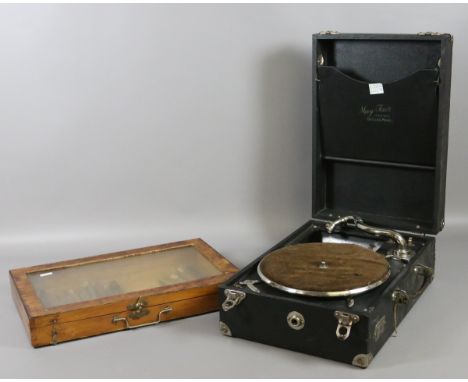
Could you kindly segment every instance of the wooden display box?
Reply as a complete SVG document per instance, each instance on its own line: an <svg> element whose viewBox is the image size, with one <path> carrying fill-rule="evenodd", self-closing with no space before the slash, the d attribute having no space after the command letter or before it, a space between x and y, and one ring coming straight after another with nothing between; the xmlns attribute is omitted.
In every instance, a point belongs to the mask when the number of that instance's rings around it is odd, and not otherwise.
<svg viewBox="0 0 468 382"><path fill-rule="evenodd" d="M12 295L33 346L38 347L100 334L157 324L164 321L215 311L218 307L217 286L231 277L238 269L201 239L184 241L72 260L18 269L10 270Z"/></svg>

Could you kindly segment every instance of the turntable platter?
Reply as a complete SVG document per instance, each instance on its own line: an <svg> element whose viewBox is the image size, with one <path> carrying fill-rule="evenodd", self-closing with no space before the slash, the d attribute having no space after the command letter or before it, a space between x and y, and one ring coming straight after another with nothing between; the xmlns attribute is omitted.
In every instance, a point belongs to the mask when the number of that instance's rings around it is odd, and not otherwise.
<svg viewBox="0 0 468 382"><path fill-rule="evenodd" d="M321 297L331 297L350 296L365 292L378 286L387 280L390 275L390 267L385 257L370 250L354 244L309 243L287 246L267 254L260 262L257 269L260 278L266 283L275 288L291 293L302 295Z"/></svg>

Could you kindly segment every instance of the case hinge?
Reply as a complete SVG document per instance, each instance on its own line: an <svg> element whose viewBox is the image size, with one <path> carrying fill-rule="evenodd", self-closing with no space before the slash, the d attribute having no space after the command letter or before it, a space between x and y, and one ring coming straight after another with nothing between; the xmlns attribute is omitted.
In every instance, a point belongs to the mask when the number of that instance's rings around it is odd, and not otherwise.
<svg viewBox="0 0 468 382"><path fill-rule="evenodd" d="M333 35L341 33L337 31L325 30L327 31L320 31L319 34L322 35Z"/></svg>
<svg viewBox="0 0 468 382"><path fill-rule="evenodd" d="M424 36L439 36L443 34L443 33L436 32L432 32L428 31L429 32L418 32L417 35Z"/></svg>
<svg viewBox="0 0 468 382"><path fill-rule="evenodd" d="M51 344L53 345L57 345L58 341L58 333L56 327L57 321L56 319L52 321L51 338Z"/></svg>

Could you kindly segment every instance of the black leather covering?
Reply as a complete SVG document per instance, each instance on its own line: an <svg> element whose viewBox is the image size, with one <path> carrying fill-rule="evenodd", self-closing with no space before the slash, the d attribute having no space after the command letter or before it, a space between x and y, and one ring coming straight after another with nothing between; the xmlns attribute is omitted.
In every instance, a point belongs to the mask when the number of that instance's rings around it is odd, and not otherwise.
<svg viewBox="0 0 468 382"><path fill-rule="evenodd" d="M442 228L444 211L452 41L451 36L318 34L314 35L313 92L313 218L267 252L292 244L324 241L327 234L325 222L349 214L361 216L367 224L395 229L436 233ZM242 281L259 279L257 267L262 255L220 287L220 302L224 301L228 292L243 292L244 296L240 303L229 309L220 311L221 330L225 334L366 367L393 332L394 326L404 318L431 282L435 259L435 237L417 237L412 234L414 255L407 264L390 258L391 274L388 280L371 291L355 296L352 304L344 298L325 299L294 295L257 282L257 291L248 288ZM356 314L360 318L352 327L349 337L344 341L338 338L336 311ZM375 239L369 235L348 227L338 233L342 240ZM290 327L287 316L299 312L306 321L300 330ZM394 245L383 237L378 252L385 256ZM393 295L401 290L408 292L406 302L395 305ZM383 83L383 94L369 94L369 83ZM431 270L425 277L421 276L418 269Z"/></svg>
<svg viewBox="0 0 468 382"><path fill-rule="evenodd" d="M367 363L375 356L394 331L394 315L392 293L400 287L412 295L421 289L420 293L405 304L399 305L396 312L396 324L400 323L416 302L431 280L426 280L413 272L414 266L424 266L433 269L435 257L435 238L415 238L413 247L415 254L408 265L396 260L389 260L391 268L391 276L384 284L368 292L353 297L354 303L350 308L346 298L319 298L299 296L278 290L263 283L255 284L258 293L239 283L244 280L258 280L257 267L262 255L219 288L220 305L226 299L225 290L243 291L246 295L240 303L228 311L220 310L220 320L229 330L228 335L318 356L367 368L368 363L362 364L356 363L360 356L365 356ZM323 226L319 226L314 222L309 222L264 254L285 246L300 243L321 242L326 232ZM344 341L338 339L336 333L338 322L334 315L335 311L349 312L359 316L359 322L353 325L349 338ZM289 312L299 312L305 319L304 329L294 330L288 324L287 319ZM343 239L372 238L361 232L351 230L342 236ZM383 240L379 252L383 255L393 245Z"/></svg>
<svg viewBox="0 0 468 382"><path fill-rule="evenodd" d="M437 107L438 69L426 69L418 71L405 78L383 85L384 94L370 94L369 83L352 78L334 67L319 67L319 105L323 144L323 155L352 159L370 160L435 166L437 115Z"/></svg>
<svg viewBox="0 0 468 382"><path fill-rule="evenodd" d="M450 85L452 39L450 35L427 36L409 35L338 35L314 35L314 82L313 129L314 133L313 200L313 218L328 219L349 214L358 215L377 225L399 229L436 234L443 227ZM371 94L369 84L382 83L383 94Z"/></svg>

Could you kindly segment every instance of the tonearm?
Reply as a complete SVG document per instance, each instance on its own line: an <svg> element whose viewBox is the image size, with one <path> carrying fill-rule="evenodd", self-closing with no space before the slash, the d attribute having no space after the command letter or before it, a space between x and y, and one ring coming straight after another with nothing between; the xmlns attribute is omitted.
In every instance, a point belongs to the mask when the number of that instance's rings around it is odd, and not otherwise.
<svg viewBox="0 0 468 382"><path fill-rule="evenodd" d="M376 236L385 236L390 238L398 244L398 248L389 251L391 256L402 261L407 262L409 261L414 252L409 248L405 239L401 234L393 230L375 227L368 225L363 222L362 218L355 216L345 216L334 221L326 224L327 231L331 234L338 225L345 223L353 222L355 227L361 230Z"/></svg>

